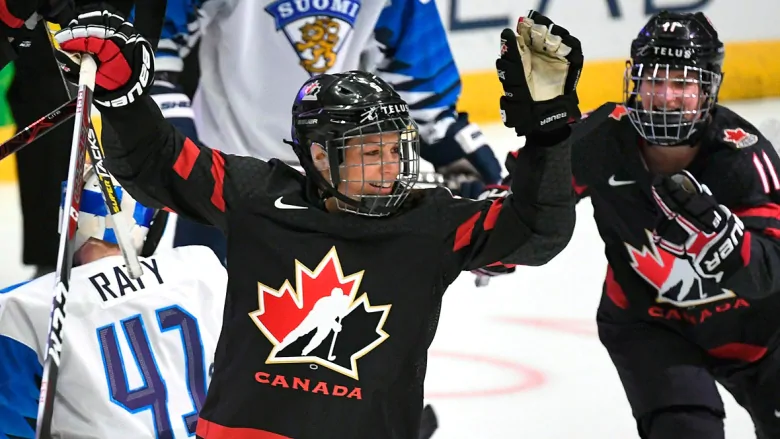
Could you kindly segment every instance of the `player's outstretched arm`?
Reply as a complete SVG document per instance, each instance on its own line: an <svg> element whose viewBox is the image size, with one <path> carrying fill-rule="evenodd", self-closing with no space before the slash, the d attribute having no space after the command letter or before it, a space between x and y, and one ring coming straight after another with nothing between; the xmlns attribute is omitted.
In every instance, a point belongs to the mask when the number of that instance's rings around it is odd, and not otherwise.
<svg viewBox="0 0 780 439"><path fill-rule="evenodd" d="M526 137L526 146L513 157L510 191L507 195L477 202L463 200L450 203L449 217L464 218L463 210L479 209L459 223L453 237L453 252L459 256L460 270L471 270L499 262L506 264L541 265L553 258L568 244L574 229L576 199L572 189L571 148L569 119L579 119L576 94L576 82L582 66L582 57L579 41L547 18L531 11L528 17L522 17L518 23L518 37L509 28L502 32L501 56L497 63L498 74L505 91L501 104L504 123Z"/></svg>
<svg viewBox="0 0 780 439"><path fill-rule="evenodd" d="M213 224L224 229L228 212L249 185L240 183L243 175L251 178L255 187L262 184L263 175L267 175L268 164L257 159L230 156L200 145L185 136L164 119L157 105L146 93L152 85L154 73L154 59L151 46L126 20L109 9L81 10L77 18L55 35L63 51L92 54L98 64L95 94L95 103L99 108L106 124L103 137L107 168L136 199L149 206L169 209L198 221ZM63 70L68 74L79 70L65 61Z"/></svg>

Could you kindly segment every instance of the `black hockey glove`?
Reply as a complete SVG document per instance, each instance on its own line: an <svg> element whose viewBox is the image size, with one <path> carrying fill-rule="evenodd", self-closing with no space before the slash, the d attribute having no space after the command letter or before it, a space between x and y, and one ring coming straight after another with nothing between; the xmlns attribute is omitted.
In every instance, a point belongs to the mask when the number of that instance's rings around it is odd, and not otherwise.
<svg viewBox="0 0 780 439"><path fill-rule="evenodd" d="M152 85L154 72L154 59L151 44L141 36L132 25L110 7L106 5L99 5L86 10L80 10L78 17L54 36L62 51L76 54L87 53L93 55L98 67L96 78L95 104L105 107L120 107L132 103ZM57 53L59 65L69 81L77 83L79 69L77 61L63 53Z"/></svg>
<svg viewBox="0 0 780 439"><path fill-rule="evenodd" d="M489 283L489 279L493 277L510 274L515 272L515 265L508 265L498 262L493 264L473 270L472 273L476 276L475 283L476 287L484 287ZM490 185L486 187L486 191L479 196L479 200L493 200L506 197L508 195L510 188L507 183L506 184Z"/></svg>
<svg viewBox="0 0 780 439"><path fill-rule="evenodd" d="M546 17L534 11L530 11L527 17L521 17L517 24L517 36L511 29L504 29L501 34L500 58L496 62L498 76L504 90L500 103L502 120L507 127L514 128L519 136L525 136L532 132L545 131L553 131L564 126L571 120L578 120L580 116L576 88L583 65L583 57L580 41L563 28L554 24Z"/></svg>
<svg viewBox="0 0 780 439"><path fill-rule="evenodd" d="M719 282L745 265L741 254L744 237L744 227L740 219L724 206L718 204L707 187L698 183L694 177L686 171L670 176L656 177L652 190L656 202L664 215L654 232L654 239L657 245L678 257L689 259L695 271L703 278L709 278Z"/></svg>
<svg viewBox="0 0 780 439"><path fill-rule="evenodd" d="M41 17L49 21L62 25L66 24L74 15L74 0L0 0L0 5L4 6L4 13L0 13L0 22L6 31L6 36L15 37L14 31L26 27L30 29L34 28L39 18Z"/></svg>

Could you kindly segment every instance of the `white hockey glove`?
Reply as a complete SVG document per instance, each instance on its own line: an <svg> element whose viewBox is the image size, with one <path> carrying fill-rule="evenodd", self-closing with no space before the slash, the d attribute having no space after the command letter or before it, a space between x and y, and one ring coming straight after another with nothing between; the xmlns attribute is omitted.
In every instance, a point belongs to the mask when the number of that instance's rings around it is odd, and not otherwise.
<svg viewBox="0 0 780 439"><path fill-rule="evenodd" d="M504 29L501 34L500 58L496 62L497 73L504 90L504 95L500 101L502 120L507 127L514 128L519 136L525 136L532 132L553 131L567 124L569 120L578 120L580 116L576 88L583 65L583 57L580 41L563 28L554 24L546 17L534 11L530 11L527 17L520 17L517 24L517 35L510 29Z"/></svg>

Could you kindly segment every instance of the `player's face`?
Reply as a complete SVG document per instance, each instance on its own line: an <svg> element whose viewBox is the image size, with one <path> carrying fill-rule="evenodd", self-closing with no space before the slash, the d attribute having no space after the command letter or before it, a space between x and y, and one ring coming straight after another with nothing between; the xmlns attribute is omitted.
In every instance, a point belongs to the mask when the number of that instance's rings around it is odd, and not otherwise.
<svg viewBox="0 0 780 439"><path fill-rule="evenodd" d="M396 132L386 132L386 133L366 135L349 139L346 144L345 153L345 159L340 169L341 181L338 188L340 192L348 196L357 195L388 195L392 193L394 184L398 177L400 169L400 134Z"/></svg>
<svg viewBox="0 0 780 439"><path fill-rule="evenodd" d="M649 68L641 80L638 92L641 104L645 110L654 111L683 111L685 119L691 120L696 117L701 105L705 98L702 94L700 83L700 74L698 70L691 69L681 70L671 70L660 65L655 68Z"/></svg>

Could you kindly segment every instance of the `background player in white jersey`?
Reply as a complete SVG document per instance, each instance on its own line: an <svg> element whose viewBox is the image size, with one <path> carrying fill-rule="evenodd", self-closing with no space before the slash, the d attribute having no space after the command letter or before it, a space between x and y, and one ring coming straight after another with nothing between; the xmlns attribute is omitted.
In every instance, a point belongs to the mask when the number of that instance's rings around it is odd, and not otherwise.
<svg viewBox="0 0 780 439"><path fill-rule="evenodd" d="M130 278L124 266L95 173L89 168L81 200L81 208L62 352L62 363L53 414L54 437L87 439L94 438L182 438L194 434L199 411L205 399L214 352L222 321L227 275L217 258L205 247L190 246L162 251L140 259L145 274L136 281ZM0 291L0 438L33 438L42 370L54 284L53 274ZM159 235L153 209L143 206L117 186L123 215L127 215L137 249L152 254Z"/></svg>
<svg viewBox="0 0 780 439"><path fill-rule="evenodd" d="M152 91L165 116L190 138L195 138L195 128L204 145L228 149L223 152L266 158L278 158L296 167L299 158L279 140L291 138L288 99L297 93L300 84L313 75L358 69L374 73L393 86L410 107L410 114L420 128L422 157L448 178L454 193L474 199L482 192L485 184L494 184L500 181L501 168L479 127L469 122L467 114L455 111L461 89L460 78L435 1L403 0L345 0L339 1L261 0L168 0L167 17L156 58L158 87ZM184 65L182 59L199 34L200 83L194 98L195 126L187 98L176 89ZM208 233L186 220L179 223L174 245L201 243ZM213 244L219 256L224 255L224 244Z"/></svg>

